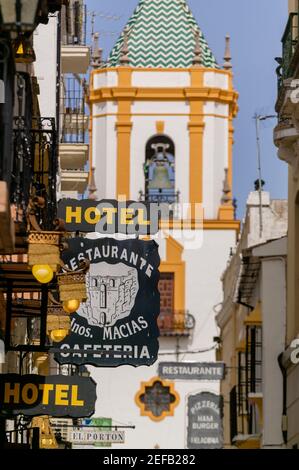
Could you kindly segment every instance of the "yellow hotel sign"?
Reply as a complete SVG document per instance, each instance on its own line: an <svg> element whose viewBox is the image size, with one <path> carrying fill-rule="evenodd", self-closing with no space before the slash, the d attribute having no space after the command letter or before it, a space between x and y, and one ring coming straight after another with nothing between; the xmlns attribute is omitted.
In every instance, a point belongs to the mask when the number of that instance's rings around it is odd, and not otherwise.
<svg viewBox="0 0 299 470"><path fill-rule="evenodd" d="M158 233L159 225L159 219L169 217L169 204L162 204L127 201L105 200L100 201L67 199L62 199L58 204L58 218L64 220L66 231L77 232L97 232L105 234L112 234L117 233L146 235Z"/></svg>
<svg viewBox="0 0 299 470"><path fill-rule="evenodd" d="M78 376L50 376L5 374L0 376L0 414L7 416L18 414L22 414L30 416L45 415L49 415L57 417L85 417L93 415L96 399L96 384L92 379Z"/></svg>

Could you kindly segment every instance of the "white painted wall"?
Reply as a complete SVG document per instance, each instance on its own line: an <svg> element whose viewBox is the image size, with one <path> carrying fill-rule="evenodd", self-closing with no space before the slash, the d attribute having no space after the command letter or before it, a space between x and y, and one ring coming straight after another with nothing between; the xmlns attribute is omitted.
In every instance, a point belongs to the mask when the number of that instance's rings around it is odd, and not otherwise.
<svg viewBox="0 0 299 470"><path fill-rule="evenodd" d="M210 72L205 72L204 77L204 86L210 87L214 87L224 89L228 90L227 89L229 88L229 84L228 75L223 73L219 73L212 71L208 71Z"/></svg>
<svg viewBox="0 0 299 470"><path fill-rule="evenodd" d="M158 362L167 361L176 361L178 357L174 353L177 345L176 338L160 338L160 347L159 360L153 366L135 368L128 366L123 366L116 369L88 367L92 376L98 385L97 391L98 395L95 416L112 417L114 424L135 425L136 430L126 430L126 445L113 445L113 448L127 449L135 449L142 448L151 449L158 445L162 449L182 449L186 447L187 424L187 395L204 391L219 392L219 383L215 382L183 381L175 381L175 390L180 394L180 402L173 417L168 417L160 422L154 422L147 417L140 416L140 410L135 401L135 395L139 390L142 382L157 376ZM218 334L214 318L215 314L213 309L222 299L221 282L217 282L225 268L229 248L235 244L235 233L231 231L204 231L201 248L184 250L184 259L186 263L186 307L196 319L196 327L193 334L189 339L181 338L179 344L181 351L198 351L213 346L213 336ZM180 354L179 359L183 361L215 361L215 352L214 350L195 354ZM177 230L171 233L176 240L183 244L182 236ZM161 258L165 260L165 239L161 244ZM186 231L184 237L190 239L191 231Z"/></svg>
<svg viewBox="0 0 299 470"><path fill-rule="evenodd" d="M216 219L218 216L218 210L220 205L223 192L223 183L225 176L225 170L228 166L228 120L221 117L205 116L204 144L203 159L203 200L204 204L205 218L210 219ZM205 108L205 113L209 114L206 110Z"/></svg>
<svg viewBox="0 0 299 470"><path fill-rule="evenodd" d="M115 71L108 71L110 72L102 73L97 73L93 75L94 79L94 88L97 89L103 87L112 87L117 86L118 82L118 73Z"/></svg>
<svg viewBox="0 0 299 470"><path fill-rule="evenodd" d="M219 383L208 382L176 381L175 388L182 398L173 418L169 417L158 423L153 422L149 418L140 416L140 411L133 399L140 388L141 383L157 375L157 363L151 367L134 368L126 366L115 369L105 368L98 369L91 367L92 377L98 382L98 397L95 416L111 417L115 423L135 424L136 430L126 430L126 444L117 446L121 448L153 448L157 445L161 448L181 449L185 447L187 427L187 396L191 393L206 391L219 392ZM174 231L169 234L184 247L183 258L186 263L186 309L195 317L196 325L192 337L179 339L180 350L192 352L211 348L213 344L213 337L217 335L214 307L222 301L222 291L220 278L226 266L230 248L236 245L236 232L232 230L191 231L187 230L183 232ZM160 102L140 101L132 103L131 169L130 186L132 199L138 199L139 190L144 190L143 166L145 159L145 147L147 142L156 132L156 121L165 121L164 133L174 141L176 149L176 189L181 191L181 201L189 202L189 165L190 149L188 124L190 108L187 102L162 101ZM222 192L222 184L227 163L228 134L227 119L207 115L204 137L204 202L206 218L216 219ZM96 166L96 180L99 198L112 198L116 196L116 165L117 145L115 125L117 117L113 115L100 118L93 117L93 162ZM186 72L141 72L133 72L133 86L190 86L190 74ZM176 339L161 338L159 361L176 360L175 352L177 345ZM192 354L183 353L178 357L182 361L215 361L215 350ZM203 109L206 114L228 115L228 106L208 102ZM206 75L207 86L227 86L227 77L212 72ZM116 105L110 102L106 107L98 105L93 107L93 115L109 114L108 105L117 113ZM107 86L107 80L99 73L95 78L95 86ZM163 261L166 257L166 242L162 239L159 252Z"/></svg>
<svg viewBox="0 0 299 470"><path fill-rule="evenodd" d="M208 115L211 114L216 115L220 117L229 117L229 106L225 104L209 101L204 104L204 114Z"/></svg>
<svg viewBox="0 0 299 470"><path fill-rule="evenodd" d="M190 86L190 73L185 71L175 71L177 72L169 71L148 71L134 71L132 75L132 82L133 86L140 87L168 87L166 88L175 87L186 87Z"/></svg>
<svg viewBox="0 0 299 470"><path fill-rule="evenodd" d="M190 112L190 107L187 102L179 101L137 101L132 103L132 114L154 114L157 116L157 120L165 119L170 115L176 116L180 114L187 115L189 116Z"/></svg>
<svg viewBox="0 0 299 470"><path fill-rule="evenodd" d="M144 179L143 166L145 158L145 149L147 141L156 133L156 121L164 121L165 125L164 133L174 140L176 151L176 190L181 191L181 202L189 202L190 160L190 142L188 125L190 112L190 106L188 102L178 101L137 101L132 103L131 113L133 122L131 141L130 198L134 199L138 198L140 190L144 191ZM229 111L228 105L211 102L204 103L205 124L203 148L203 201L206 219L216 219L221 201L225 169L228 165L228 122L227 118ZM102 197L116 197L116 167L117 137L115 127L118 109L116 102L108 101L105 105L99 104L93 106L93 163L96 167L96 180L98 188L98 195ZM190 86L190 72L167 72L133 71L133 86L166 86L170 88L174 86ZM204 79L206 86L212 86L225 88L229 85L227 75L214 72L205 72ZM113 71L94 75L94 87L115 85L117 81L117 72Z"/></svg>
<svg viewBox="0 0 299 470"><path fill-rule="evenodd" d="M262 444L263 448L283 447L283 438L281 429L283 409L283 383L282 374L277 360L279 355L284 350L286 326L286 257L287 251L286 238L284 238L261 246L253 250L253 255L262 257L261 281L260 296L262 306L263 326L263 349L262 353L263 357L262 373L263 381L263 423Z"/></svg>
<svg viewBox="0 0 299 470"><path fill-rule="evenodd" d="M96 169L95 174L95 178L98 198L102 199L107 197L112 198L116 198L116 170L117 152L116 121L117 120L116 116L108 116L104 118L94 118L93 122L92 155L92 162Z"/></svg>
<svg viewBox="0 0 299 470"><path fill-rule="evenodd" d="M36 61L34 64L34 72L37 78L40 88L40 92L39 101L41 116L46 117L56 117L56 73L57 51L57 17L50 17L48 25L39 25L35 31L33 37L33 43L36 56Z"/></svg>

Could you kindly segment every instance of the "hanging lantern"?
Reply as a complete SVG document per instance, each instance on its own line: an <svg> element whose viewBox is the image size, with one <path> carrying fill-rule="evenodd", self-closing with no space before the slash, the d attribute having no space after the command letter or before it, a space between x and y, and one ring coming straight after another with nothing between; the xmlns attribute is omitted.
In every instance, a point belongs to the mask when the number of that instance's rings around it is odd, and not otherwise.
<svg viewBox="0 0 299 470"><path fill-rule="evenodd" d="M31 32L35 29L39 8L43 8L45 11L45 2L40 2L40 0L0 0L0 29L2 28L7 31L27 31Z"/></svg>
<svg viewBox="0 0 299 470"><path fill-rule="evenodd" d="M40 283L47 283L51 281L53 277L53 273L58 271L61 263L60 258L60 244L62 232L30 231L28 240L29 244L28 251L28 265L32 268L33 274Z"/></svg>
<svg viewBox="0 0 299 470"><path fill-rule="evenodd" d="M49 417L47 416L41 416L39 417L33 417L31 424L32 429L33 428L39 428L40 430L40 438L39 447L42 449L58 449L58 445L56 440L55 435L51 427Z"/></svg>
<svg viewBox="0 0 299 470"><path fill-rule="evenodd" d="M28 63L26 64L32 63L36 61L36 56L30 39L23 35L21 35L14 41L13 45L15 60L16 63Z"/></svg>
<svg viewBox="0 0 299 470"><path fill-rule="evenodd" d="M63 304L63 308L66 313L70 314L74 313L79 310L80 304L81 303L79 300L75 299L70 299L72 300L64 301Z"/></svg>
<svg viewBox="0 0 299 470"><path fill-rule="evenodd" d="M58 274L57 277L59 287L60 301L64 303L70 301L74 301L83 302L87 300L86 279L86 273L89 268L89 263L86 259L80 266L77 271L72 271L65 267L66 272ZM67 308L67 303L63 305Z"/></svg>
<svg viewBox="0 0 299 470"><path fill-rule="evenodd" d="M45 284L50 283L53 278L54 274L52 268L48 265L34 265L32 269L32 272L34 276L40 283Z"/></svg>
<svg viewBox="0 0 299 470"><path fill-rule="evenodd" d="M55 302L56 303L52 303L48 306L47 323L47 333L53 342L61 342L70 332L71 328L71 324L70 317L62 308L60 304Z"/></svg>

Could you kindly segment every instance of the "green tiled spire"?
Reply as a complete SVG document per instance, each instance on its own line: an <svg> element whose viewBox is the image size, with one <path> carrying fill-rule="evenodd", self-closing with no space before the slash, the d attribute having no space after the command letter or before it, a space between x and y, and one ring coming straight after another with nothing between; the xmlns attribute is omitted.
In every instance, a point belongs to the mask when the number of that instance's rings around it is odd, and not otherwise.
<svg viewBox="0 0 299 470"><path fill-rule="evenodd" d="M125 29L128 33L128 48L129 52L130 66L134 67L157 68L182 68L191 67L194 56L195 42L196 32L199 32L202 52L202 65L206 67L217 68L216 60L209 47L192 13L185 0L140 0L132 16L127 24ZM124 32L123 32L111 52L107 64L108 67L116 67L121 65L120 61L124 38Z"/></svg>

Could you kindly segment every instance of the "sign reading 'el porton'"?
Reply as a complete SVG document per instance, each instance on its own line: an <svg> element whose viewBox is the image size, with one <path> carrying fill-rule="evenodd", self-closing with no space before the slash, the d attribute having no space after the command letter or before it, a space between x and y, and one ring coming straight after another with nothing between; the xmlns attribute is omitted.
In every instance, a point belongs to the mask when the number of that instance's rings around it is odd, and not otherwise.
<svg viewBox="0 0 299 470"><path fill-rule="evenodd" d="M74 444L92 445L101 443L106 444L125 444L125 431L110 431L94 428L89 429L85 429L73 427L73 428L68 429L68 440Z"/></svg>
<svg viewBox="0 0 299 470"><path fill-rule="evenodd" d="M61 350L55 354L55 359L61 364L91 364L97 366L116 366L129 364L134 366L151 365L156 361L158 352L158 335L157 318L160 311L160 295L158 289L159 273L158 269L160 261L157 244L153 241L144 241L136 239L120 241L110 238L97 239L75 238L68 241L69 249L63 256L64 261L70 268L75 269L84 258L90 261L90 269L87 275L87 289L88 297L86 303L82 303L77 312L72 317L72 325L71 334L62 342L56 345Z"/></svg>
<svg viewBox="0 0 299 470"><path fill-rule="evenodd" d="M20 414L27 416L49 415L55 417L77 417L75 418L90 416L94 413L96 398L96 384L91 378L75 376L52 376L30 375L4 374L0 376L0 415L9 416Z"/></svg>

